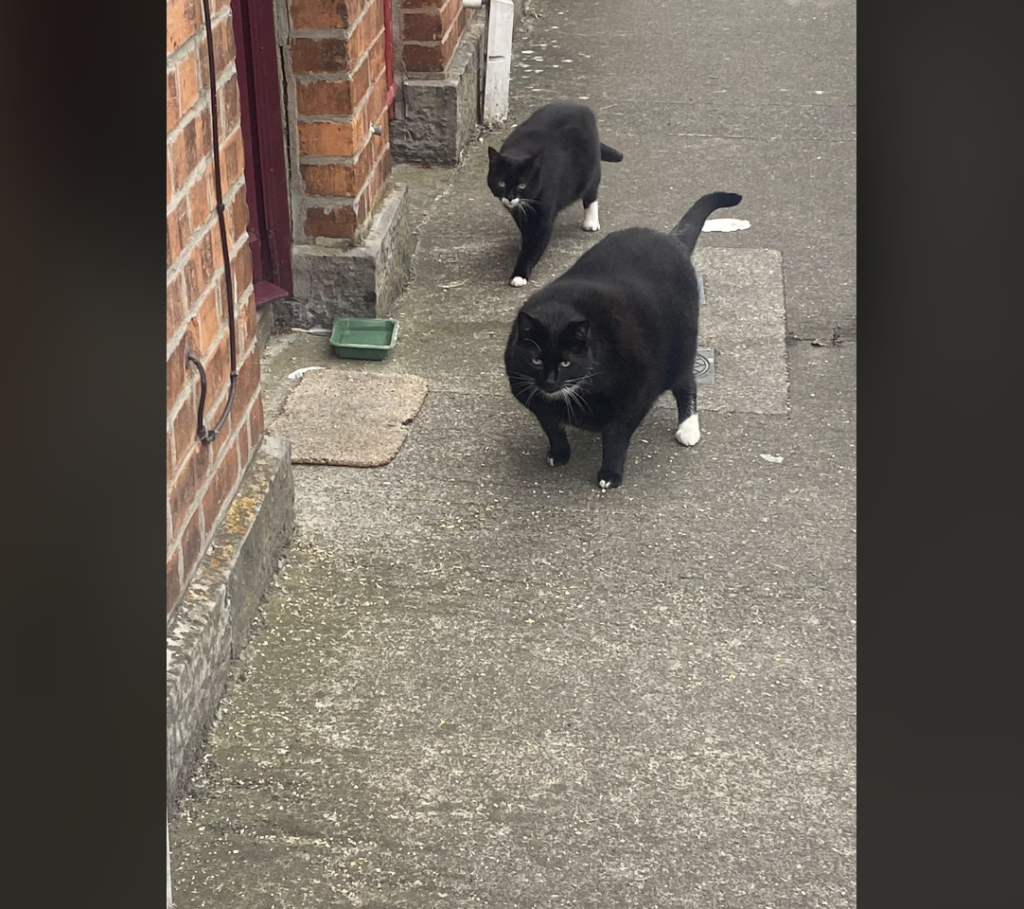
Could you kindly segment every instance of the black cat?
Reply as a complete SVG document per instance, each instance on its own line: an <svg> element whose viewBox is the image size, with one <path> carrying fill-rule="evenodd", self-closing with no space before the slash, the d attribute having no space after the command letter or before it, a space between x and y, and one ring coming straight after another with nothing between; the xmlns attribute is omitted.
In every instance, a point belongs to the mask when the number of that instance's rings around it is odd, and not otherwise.
<svg viewBox="0 0 1024 909"><path fill-rule="evenodd" d="M621 485L629 440L660 394L671 389L678 403L677 441L686 446L696 445L700 438L694 365L697 348L699 295L697 275L689 259L707 217L716 209L738 205L741 195L717 191L699 198L669 234L638 226L613 232L581 256L565 273L532 295L521 308L512 327L504 358L513 396L535 414L549 439L548 463L555 467L568 462L571 451L564 427L569 425L602 432L603 455L597 481L602 490Z"/></svg>
<svg viewBox="0 0 1024 909"><path fill-rule="evenodd" d="M621 162L623 154L599 141L596 118L591 109L575 102L561 101L542 106L512 131L498 151L488 146L490 164L487 180L490 190L509 210L522 234L521 249L510 279L511 286L524 286L548 244L557 213L580 198L584 207L583 230L600 230L597 196L601 175L600 161Z"/></svg>

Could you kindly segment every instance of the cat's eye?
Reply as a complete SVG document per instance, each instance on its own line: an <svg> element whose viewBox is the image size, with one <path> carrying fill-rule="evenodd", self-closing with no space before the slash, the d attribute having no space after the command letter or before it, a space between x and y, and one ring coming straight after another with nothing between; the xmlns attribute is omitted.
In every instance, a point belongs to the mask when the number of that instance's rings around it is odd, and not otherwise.
<svg viewBox="0 0 1024 909"><path fill-rule="evenodd" d="M566 360L564 360L559 363L560 368L566 368L570 366L570 361Z"/></svg>
<svg viewBox="0 0 1024 909"><path fill-rule="evenodd" d="M503 188L505 187L505 182L503 181L498 181L497 184L498 187Z"/></svg>
<svg viewBox="0 0 1024 909"><path fill-rule="evenodd" d="M522 183L517 186L517 189L522 190L526 188L526 183Z"/></svg>
<svg viewBox="0 0 1024 909"><path fill-rule="evenodd" d="M542 364L542 359L540 358L534 357L531 361L534 366L538 366Z"/></svg>

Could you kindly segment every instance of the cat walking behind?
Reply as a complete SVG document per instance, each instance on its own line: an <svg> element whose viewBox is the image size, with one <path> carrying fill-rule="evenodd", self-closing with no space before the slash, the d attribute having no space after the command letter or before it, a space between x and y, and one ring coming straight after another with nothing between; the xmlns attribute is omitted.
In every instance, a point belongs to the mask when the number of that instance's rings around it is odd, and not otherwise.
<svg viewBox="0 0 1024 909"><path fill-rule="evenodd" d="M548 462L552 467L567 464L571 452L565 429L567 425L601 432L603 457L596 481L602 490L621 486L629 440L659 396L670 389L677 401L678 427L674 438L684 446L696 445L700 437L694 367L698 341L699 287L690 258L707 217L718 208L737 206L741 195L717 191L700 197L668 234L641 226L615 231L584 253L565 273L530 296L515 318L505 351L506 370L513 396L536 416L549 440Z"/></svg>
<svg viewBox="0 0 1024 909"><path fill-rule="evenodd" d="M599 141L596 117L591 109L575 102L559 101L541 107L515 128L498 150L489 146L488 187L510 212L522 235L521 248L510 279L511 286L523 286L548 245L557 213L577 200L581 200L584 208L582 230L599 231L598 190L601 177L601 161L619 162L623 157L621 153Z"/></svg>

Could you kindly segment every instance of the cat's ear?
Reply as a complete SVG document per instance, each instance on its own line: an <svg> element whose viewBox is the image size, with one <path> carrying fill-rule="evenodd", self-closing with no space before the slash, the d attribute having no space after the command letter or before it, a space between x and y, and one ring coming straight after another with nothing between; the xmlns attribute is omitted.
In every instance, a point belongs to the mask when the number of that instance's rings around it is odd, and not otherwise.
<svg viewBox="0 0 1024 909"><path fill-rule="evenodd" d="M528 338L536 332L539 326L539 322L534 318L524 312L520 312L517 317L518 334L520 339Z"/></svg>
<svg viewBox="0 0 1024 909"><path fill-rule="evenodd" d="M489 163L493 165L496 159L500 157L500 154L497 150L490 146L488 146L488 151Z"/></svg>
<svg viewBox="0 0 1024 909"><path fill-rule="evenodd" d="M585 343L589 333L590 323L587 319L572 321L566 328L565 333L565 337L569 346L576 348L581 348Z"/></svg>

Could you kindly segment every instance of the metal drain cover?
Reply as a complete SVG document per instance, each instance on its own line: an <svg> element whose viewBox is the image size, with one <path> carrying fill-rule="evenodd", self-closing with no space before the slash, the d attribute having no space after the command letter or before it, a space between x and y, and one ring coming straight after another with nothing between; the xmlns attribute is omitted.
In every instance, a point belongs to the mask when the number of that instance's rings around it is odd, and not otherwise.
<svg viewBox="0 0 1024 909"><path fill-rule="evenodd" d="M713 348L698 348L694 366L694 372L696 379L697 385L710 385L714 383L715 352Z"/></svg>

